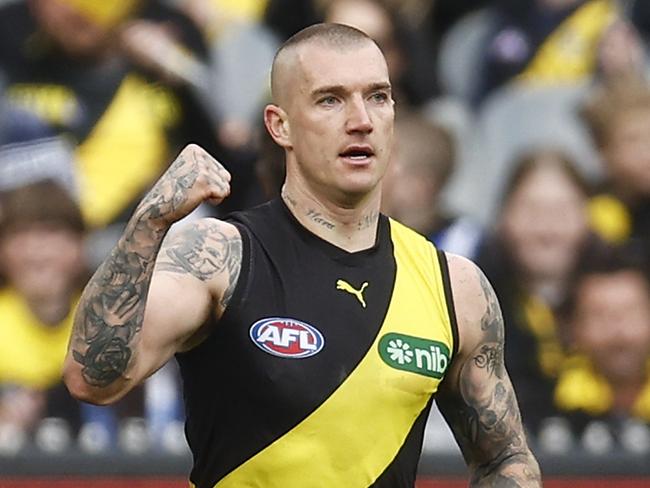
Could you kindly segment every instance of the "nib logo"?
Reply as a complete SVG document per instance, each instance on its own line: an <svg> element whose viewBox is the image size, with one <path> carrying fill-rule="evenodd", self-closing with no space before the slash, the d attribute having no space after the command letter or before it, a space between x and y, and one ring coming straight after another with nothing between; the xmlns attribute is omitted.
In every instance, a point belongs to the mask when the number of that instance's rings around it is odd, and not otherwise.
<svg viewBox="0 0 650 488"><path fill-rule="evenodd" d="M450 352L447 346L441 342L395 333L390 333L383 336L379 342L378 351L380 356L385 363L393 368L439 379L443 376L449 364L450 358Z"/></svg>
<svg viewBox="0 0 650 488"><path fill-rule="evenodd" d="M390 359L402 365L406 363L411 363L414 354L409 344L405 342L401 339L397 339L388 341L388 346L385 351L390 355Z"/></svg>

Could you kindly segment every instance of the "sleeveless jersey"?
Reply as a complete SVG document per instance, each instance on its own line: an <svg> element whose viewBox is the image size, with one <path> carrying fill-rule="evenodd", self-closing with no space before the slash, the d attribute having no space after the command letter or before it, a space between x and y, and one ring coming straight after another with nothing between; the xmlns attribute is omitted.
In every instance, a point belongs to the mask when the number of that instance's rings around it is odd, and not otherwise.
<svg viewBox="0 0 650 488"><path fill-rule="evenodd" d="M381 214L375 244L372 248L351 254L312 234L298 222L280 198L254 209L234 214L229 220L239 228L244 254L239 279L227 309L206 340L190 351L177 354L183 383L186 412L186 435L195 460L190 481L193 487L328 488L413 487L426 422L432 399L457 347L457 330L453 311L446 259L425 238Z"/></svg>

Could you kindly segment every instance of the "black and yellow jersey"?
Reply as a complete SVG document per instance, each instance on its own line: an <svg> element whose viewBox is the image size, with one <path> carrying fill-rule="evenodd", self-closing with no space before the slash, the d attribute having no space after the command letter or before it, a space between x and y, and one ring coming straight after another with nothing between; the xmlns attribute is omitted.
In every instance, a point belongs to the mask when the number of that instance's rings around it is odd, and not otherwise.
<svg viewBox="0 0 650 488"><path fill-rule="evenodd" d="M183 380L187 419L186 434L195 460L190 479L194 487L261 487L265 488L348 487L413 487L425 424L433 397L458 345L446 260L426 239L389 218L380 215L376 244L369 249L351 254L310 233L299 223L279 198L254 209L234 214L231 219L242 235L243 255L240 278L228 308L207 339L191 351L177 355Z"/></svg>

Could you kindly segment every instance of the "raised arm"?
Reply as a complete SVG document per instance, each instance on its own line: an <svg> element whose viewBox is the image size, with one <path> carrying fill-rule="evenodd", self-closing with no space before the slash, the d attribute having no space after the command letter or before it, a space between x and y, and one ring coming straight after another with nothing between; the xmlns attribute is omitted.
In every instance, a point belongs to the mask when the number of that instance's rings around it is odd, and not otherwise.
<svg viewBox="0 0 650 488"><path fill-rule="evenodd" d="M504 364L504 325L499 303L492 288L484 274L470 260L447 254L459 333L459 350L441 387L438 398L438 405L450 426L459 444L464 457L471 471L471 487L542 487L538 464L528 447L515 394Z"/></svg>
<svg viewBox="0 0 650 488"><path fill-rule="evenodd" d="M64 380L72 395L81 400L99 404L110 403L118 399L161 366L177 351L186 347L199 337L210 314L222 312L236 282L241 261L241 241L238 231L232 225L212 219L199 220L176 234L165 237L172 224L187 215L203 201L219 203L229 194L230 175L219 163L198 146L190 145L184 149L138 206L117 244L86 286L76 312L73 329L64 366Z"/></svg>

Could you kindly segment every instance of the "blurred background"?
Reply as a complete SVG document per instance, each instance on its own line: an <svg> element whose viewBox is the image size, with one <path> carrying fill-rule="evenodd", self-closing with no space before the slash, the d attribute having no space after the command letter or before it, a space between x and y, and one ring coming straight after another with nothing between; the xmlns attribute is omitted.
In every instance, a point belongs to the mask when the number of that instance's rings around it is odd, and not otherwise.
<svg viewBox="0 0 650 488"><path fill-rule="evenodd" d="M268 99L269 68L276 48L293 33L317 21L333 21L355 26L374 38L386 55L395 92L397 140L384 188L383 211L429 237L439 248L472 258L484 269L497 291L506 321L506 363L518 395L525 427L550 486L650 486L650 92L649 78L650 2L636 0L89 0L0 0L0 487L77 486L185 486L190 462L183 432L183 408L175 361L168 364L137 390L112 407L84 406L71 399L60 379L75 304L86 281L117 240L133 207L183 146L194 141L212 152L233 174L232 196L219 208L199 207L194 216L219 215L260 203L278 194L284 176L283 153L264 132L260 111ZM446 425L434 407L428 424L418 487L464 486L465 468Z"/></svg>

